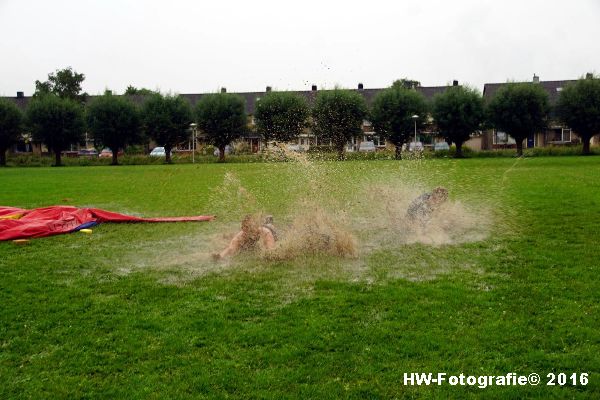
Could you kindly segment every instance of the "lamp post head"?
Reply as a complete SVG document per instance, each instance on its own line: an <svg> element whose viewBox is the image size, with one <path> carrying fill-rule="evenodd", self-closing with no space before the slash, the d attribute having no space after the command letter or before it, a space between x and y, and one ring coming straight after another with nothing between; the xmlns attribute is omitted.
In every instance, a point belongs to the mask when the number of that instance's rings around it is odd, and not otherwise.
<svg viewBox="0 0 600 400"><path fill-rule="evenodd" d="M412 119L416 119L415 120L419 118L419 116L415 114L416 115L412 115Z"/></svg>
<svg viewBox="0 0 600 400"><path fill-rule="evenodd" d="M197 124L195 123L191 123L190 126L192 129L196 128L197 126Z"/></svg>

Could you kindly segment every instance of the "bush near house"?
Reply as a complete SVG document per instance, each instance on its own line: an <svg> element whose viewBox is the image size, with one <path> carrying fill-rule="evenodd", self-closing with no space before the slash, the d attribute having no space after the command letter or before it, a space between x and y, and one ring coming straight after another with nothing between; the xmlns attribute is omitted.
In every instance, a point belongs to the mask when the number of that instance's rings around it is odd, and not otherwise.
<svg viewBox="0 0 600 400"><path fill-rule="evenodd" d="M6 152L11 145L17 142L21 135L23 122L23 115L19 108L13 103L3 99L0 99L0 166L6 166Z"/></svg>
<svg viewBox="0 0 600 400"><path fill-rule="evenodd" d="M141 120L140 113L137 107L125 97L114 96L110 93L106 93L105 95L96 97L87 108L86 113L88 130L93 135L95 143L101 147L107 147L111 149L112 153L112 165L118 165L118 152L124 149L127 145L139 142L141 139Z"/></svg>
<svg viewBox="0 0 600 400"><path fill-rule="evenodd" d="M227 93L218 93L205 96L197 103L195 110L195 118L199 129L205 134L207 142L219 149L219 162L225 161L225 152L226 146L238 139L247 131L247 117L245 111L244 100L239 95Z"/></svg>
<svg viewBox="0 0 600 400"><path fill-rule="evenodd" d="M527 138L542 130L547 126L550 109L549 97L546 91L540 86L534 83L510 83L501 87L488 106L488 117L493 126L498 129L507 133L515 139L517 150L517 156L523 156L523 141Z"/></svg>
<svg viewBox="0 0 600 400"><path fill-rule="evenodd" d="M481 128L485 118L484 102L482 96L477 90L462 86L454 86L449 88L442 93L435 96L433 100L432 115L440 134L447 142L455 144L455 157L459 158L463 157L463 143L469 140L471 134Z"/></svg>
<svg viewBox="0 0 600 400"><path fill-rule="evenodd" d="M592 137L600 134L600 78L590 74L585 78L581 79L574 83L566 86L562 91L559 97L557 108L558 113L562 121L576 132L581 137L583 145L581 153L585 155L590 154L590 141Z"/></svg>
<svg viewBox="0 0 600 400"><path fill-rule="evenodd" d="M165 148L165 163L172 163L172 157L171 153L176 144L187 140L189 136L189 130L192 119L192 114L190 105L185 99L179 96L163 95L159 93L155 93L148 98L143 105L141 113L144 132L160 146Z"/></svg>
<svg viewBox="0 0 600 400"><path fill-rule="evenodd" d="M269 92L257 102L254 116L256 123L257 132L261 134L266 144L271 141L284 142L288 142L297 138L304 130L307 126L307 120L310 114L309 108L305 99L294 93L290 92Z"/></svg>
<svg viewBox="0 0 600 400"><path fill-rule="evenodd" d="M318 94L312 111L313 117L313 130L317 137L327 140L331 140L338 154L338 159L344 159L345 155L345 147L348 141L362 134L362 124L368 115L368 108L365 99L359 94L353 91L341 89L337 89L324 91Z"/></svg>
<svg viewBox="0 0 600 400"><path fill-rule="evenodd" d="M34 139L45 144L55 154L55 166L62 166L61 159L62 152L68 149L71 144L75 144L81 141L85 128L84 108L75 100L68 98L61 98L53 94L44 94L33 99L27 108L26 117L26 122L28 127L31 131Z"/></svg>
<svg viewBox="0 0 600 400"><path fill-rule="evenodd" d="M429 109L428 105L423 95L411 89L406 88L404 84L399 83L383 91L377 95L373 102L370 116L375 131L395 146L397 159L401 159L402 155L402 146L410 141L414 133L415 123L418 130L422 129L425 125ZM413 120L413 115L417 115L419 117ZM407 81L411 84L412 81Z"/></svg>

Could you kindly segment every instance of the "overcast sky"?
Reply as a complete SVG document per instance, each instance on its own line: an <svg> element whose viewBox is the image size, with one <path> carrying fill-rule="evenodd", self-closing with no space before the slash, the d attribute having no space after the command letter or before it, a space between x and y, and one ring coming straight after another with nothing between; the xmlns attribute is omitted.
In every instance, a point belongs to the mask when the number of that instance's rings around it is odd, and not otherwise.
<svg viewBox="0 0 600 400"><path fill-rule="evenodd" d="M279 90L308 90L313 83L321 87L339 86L353 88L361 81L368 88L389 86L395 79L406 77L418 80L425 86L445 85L455 79L482 89L484 83L510 80L530 80L535 72L544 80L574 79L588 72L600 73L600 0L465 0L327 1L252 1L214 0L210 1L70 0L0 0L0 95L13 96L20 90L31 96L36 79L45 80L49 72L69 66L86 75L84 90L93 95L108 88L120 94L129 85L177 93L213 92L224 86L231 92L262 91L268 84Z"/></svg>

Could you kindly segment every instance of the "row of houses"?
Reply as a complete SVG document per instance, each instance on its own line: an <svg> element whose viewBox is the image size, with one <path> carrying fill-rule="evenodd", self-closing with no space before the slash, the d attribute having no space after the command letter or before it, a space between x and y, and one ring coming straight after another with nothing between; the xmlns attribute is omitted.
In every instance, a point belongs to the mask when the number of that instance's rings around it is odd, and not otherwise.
<svg viewBox="0 0 600 400"><path fill-rule="evenodd" d="M554 146L567 146L581 143L579 136L568 127L561 124L555 115L551 115L550 125L545 130L527 138L524 147L528 148ZM511 148L516 146L515 140L504 132L491 129L486 131L473 132L470 140L463 145L475 151ZM366 141L372 141L377 148L382 149L388 145L385 140L377 135L370 122L365 120L362 127L363 135L350 141L347 146L348 151L358 150L361 142ZM548 81L542 81L535 74L532 82L538 84L547 92L552 106L556 103L563 87L576 80ZM270 91L272 87L266 87L264 92L255 92L235 93L244 99L250 127L255 126L254 115L257 102ZM418 139L427 147L443 140L437 132L434 124L429 124L426 128L418 132ZM33 142L25 135L22 141L14 146L12 152L33 152L40 153L45 150L42 145ZM242 140L252 152L259 152L264 146L261 136L250 129L248 133ZM442 93L451 86L418 86L413 88L420 93L429 101L433 100L435 95ZM325 143L319 143L318 138L307 130L297 138L296 146L306 150L312 146ZM366 88L360 82L355 90L365 98L366 102L370 105L375 97L386 88ZM485 102L490 101L496 93L505 83L485 83L483 94ZM311 90L293 92L306 99L309 104L313 104L318 93L317 85L312 85ZM17 92L17 96L6 98L14 101L22 110L26 108L31 99L22 92ZM193 106L207 94L179 94ZM93 137L86 135L84 142L74 146L73 150L93 147ZM132 100L139 104L143 103L145 96L139 95L133 95ZM179 144L179 150L191 149L191 142ZM600 140L597 136L592 139L592 145L600 145ZM87 101L93 101L95 96L88 96ZM458 86L459 82L454 80L452 86ZM226 92L226 88L222 88L221 92Z"/></svg>

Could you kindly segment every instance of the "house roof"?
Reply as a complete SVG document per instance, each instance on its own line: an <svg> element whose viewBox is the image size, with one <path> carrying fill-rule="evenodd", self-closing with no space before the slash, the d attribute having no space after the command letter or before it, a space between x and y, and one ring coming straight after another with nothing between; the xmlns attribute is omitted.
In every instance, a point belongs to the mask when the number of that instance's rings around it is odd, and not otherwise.
<svg viewBox="0 0 600 400"><path fill-rule="evenodd" d="M234 94L241 96L245 101L247 114L254 115L257 100L268 92L243 92ZM416 90L422 94L427 100L431 100L436 94L444 92L449 86L436 86L434 87L417 87ZM382 88L374 88L372 89L351 89L361 94L369 104L371 104L376 95L386 89ZM303 97L312 105L317 95L321 91L315 91L310 90L306 91L291 91ZM27 106L32 96L20 97L22 98L12 97L5 97L5 99L14 101L17 106L24 110ZM188 100L193 107L202 97L209 93L203 93L201 94L180 94L180 96ZM141 105L147 97L146 95L130 95L130 99L137 104ZM96 96L89 95L86 102L92 101Z"/></svg>
<svg viewBox="0 0 600 400"><path fill-rule="evenodd" d="M550 104L554 105L557 101L560 94L560 90L567 85L571 83L576 82L576 80L562 80L558 81L540 81L538 84L547 92L549 96ZM484 85L483 96L486 101L491 100L495 95L499 88L509 83L507 82L505 83L487 83Z"/></svg>
<svg viewBox="0 0 600 400"><path fill-rule="evenodd" d="M251 115L255 113L256 101L266 94L268 92L244 92L240 93L234 93L244 98L246 106L246 112ZM417 91L423 94L427 100L431 100L435 94L444 92L449 86L440 86L438 87L417 87ZM380 88L375 88L371 89L351 89L359 93L364 97L368 104L371 104L376 95L386 89ZM313 104L319 91L307 90L309 91L291 91L305 98L310 105ZM194 106L205 94L181 94L181 96L185 98Z"/></svg>

